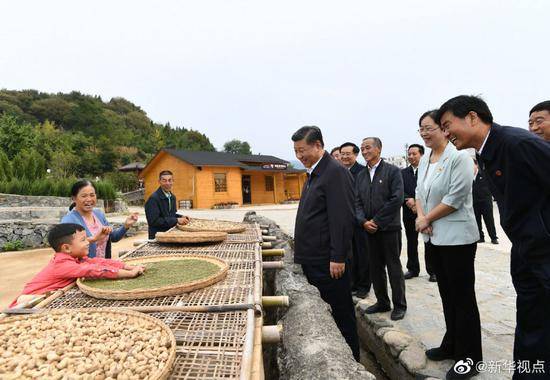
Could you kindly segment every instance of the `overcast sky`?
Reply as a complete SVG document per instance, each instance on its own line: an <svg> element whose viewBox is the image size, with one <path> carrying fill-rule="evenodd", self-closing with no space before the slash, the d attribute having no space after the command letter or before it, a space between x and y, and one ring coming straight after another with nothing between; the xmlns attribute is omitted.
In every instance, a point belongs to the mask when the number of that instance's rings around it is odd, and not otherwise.
<svg viewBox="0 0 550 380"><path fill-rule="evenodd" d="M217 148L233 138L249 141L254 153L271 154L287 159L294 159L290 135L302 125L316 125L321 128L328 148L349 140L358 143L365 136L379 136L384 144L383 155L402 154L405 143L419 142L417 119L423 111L437 107L450 97L464 93L481 95L488 102L498 123L526 128L529 108L540 101L550 99L549 50L550 0L377 1L206 1L69 1L18 1L2 1L0 8L0 87L10 89L35 89L47 92L69 92L73 90L101 96L105 102L116 96L124 97L142 107L154 121L195 129L205 133Z"/></svg>

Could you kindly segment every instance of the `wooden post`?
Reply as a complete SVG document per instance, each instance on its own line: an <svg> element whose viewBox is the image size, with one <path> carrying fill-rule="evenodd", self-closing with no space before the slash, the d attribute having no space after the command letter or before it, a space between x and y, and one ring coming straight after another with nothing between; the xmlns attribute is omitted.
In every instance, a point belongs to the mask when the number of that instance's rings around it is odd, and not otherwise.
<svg viewBox="0 0 550 380"><path fill-rule="evenodd" d="M259 225L261 229L269 229L269 225L259 224L261 225Z"/></svg>
<svg viewBox="0 0 550 380"><path fill-rule="evenodd" d="M284 256L285 251L283 250L285 249L265 249L263 250L262 251L262 256L265 257L280 256Z"/></svg>
<svg viewBox="0 0 550 380"><path fill-rule="evenodd" d="M264 261L262 265L264 270L267 269L280 269L284 268L284 262L282 261Z"/></svg>
<svg viewBox="0 0 550 380"><path fill-rule="evenodd" d="M272 243L270 242L261 242L260 244L262 248L272 248Z"/></svg>
<svg viewBox="0 0 550 380"><path fill-rule="evenodd" d="M284 307L288 307L289 305L289 297L287 296L263 296L262 299L262 306L265 308Z"/></svg>
<svg viewBox="0 0 550 380"><path fill-rule="evenodd" d="M275 236L264 235L263 237L262 235L262 239L265 243L266 241L270 241L272 242L277 240L277 237Z"/></svg>
<svg viewBox="0 0 550 380"><path fill-rule="evenodd" d="M269 232L268 229L262 229L261 231L262 235L268 235Z"/></svg>
<svg viewBox="0 0 550 380"><path fill-rule="evenodd" d="M269 344L276 344L280 342L281 340L281 335L283 327L283 326L279 324L280 325L263 326L262 329L262 343Z"/></svg>

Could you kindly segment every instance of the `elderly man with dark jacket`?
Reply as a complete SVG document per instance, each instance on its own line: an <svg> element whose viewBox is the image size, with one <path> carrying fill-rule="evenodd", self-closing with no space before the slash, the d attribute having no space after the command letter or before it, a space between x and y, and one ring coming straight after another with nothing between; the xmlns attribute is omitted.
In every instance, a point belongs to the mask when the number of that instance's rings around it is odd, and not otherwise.
<svg viewBox="0 0 550 380"><path fill-rule="evenodd" d="M324 149L322 134L319 128L312 126L299 128L292 137L296 156L307 169L308 179L302 193L296 217L294 243L294 261L302 266L303 271L309 283L317 287L323 300L331 306L333 317L340 331L351 349L356 360L359 361L359 344L357 334L355 312L351 292L349 262L354 223L354 192L352 176L346 168L335 160Z"/></svg>
<svg viewBox="0 0 550 380"><path fill-rule="evenodd" d="M166 170L159 172L159 188L150 196L145 204L145 210L148 227L148 233L149 239L154 239L157 232L164 232L179 224L186 225L190 219L177 213L176 198L172 192L173 182L173 172Z"/></svg>
<svg viewBox="0 0 550 380"><path fill-rule="evenodd" d="M400 260L401 234L400 208L404 200L404 188L400 169L395 166L385 162L381 158L382 141L376 137L368 137L363 140L361 147L361 152L367 163L367 170L363 170L356 179L356 200L355 204L356 212L356 218L366 231L367 249L369 253L371 275L373 286L378 302L366 309L366 314L384 312L391 310L387 289L386 267L387 267L392 293L393 310L391 314L391 320L398 320L404 317L407 307L405 295L405 284Z"/></svg>

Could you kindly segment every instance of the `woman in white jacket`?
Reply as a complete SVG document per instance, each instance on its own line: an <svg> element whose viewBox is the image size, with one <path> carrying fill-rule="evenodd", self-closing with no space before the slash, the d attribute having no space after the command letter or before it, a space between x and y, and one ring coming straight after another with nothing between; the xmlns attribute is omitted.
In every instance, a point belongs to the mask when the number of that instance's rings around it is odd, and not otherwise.
<svg viewBox="0 0 550 380"><path fill-rule="evenodd" d="M422 234L425 244L425 249L431 256L442 302L445 320L447 329L440 346L426 351L427 357L432 360L454 359L457 364L452 367L447 374L447 379L468 378L477 374L476 363L482 360L480 320L474 288L475 281L474 262L479 235L472 205L472 185L474 177L474 169L473 160L466 151L458 151L449 141L446 135L435 122L437 111L427 111L419 120L419 132L427 147L431 148L431 153L424 156L419 163L416 196L417 217L416 228ZM460 365L460 361L470 364L470 370L464 372Z"/></svg>

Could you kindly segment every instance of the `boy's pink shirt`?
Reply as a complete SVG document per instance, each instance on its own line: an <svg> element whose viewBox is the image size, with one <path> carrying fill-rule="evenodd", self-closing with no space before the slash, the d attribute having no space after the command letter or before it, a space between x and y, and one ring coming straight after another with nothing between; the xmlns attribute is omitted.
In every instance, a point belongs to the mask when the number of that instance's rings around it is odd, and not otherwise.
<svg viewBox="0 0 550 380"><path fill-rule="evenodd" d="M46 266L29 282L25 286L21 295L36 294L43 294L50 291L60 289L71 284L77 279L82 277L89 278L116 278L119 270L123 268L125 264L121 261L101 258L91 258L85 257L81 259L75 258L65 253L57 252ZM12 307L16 304L16 300L9 306Z"/></svg>

